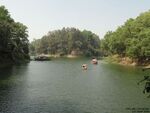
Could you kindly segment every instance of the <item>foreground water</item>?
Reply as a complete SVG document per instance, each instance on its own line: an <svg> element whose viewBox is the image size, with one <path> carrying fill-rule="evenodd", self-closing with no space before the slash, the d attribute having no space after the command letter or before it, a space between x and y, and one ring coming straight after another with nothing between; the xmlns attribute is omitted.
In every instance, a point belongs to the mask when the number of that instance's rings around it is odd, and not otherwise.
<svg viewBox="0 0 150 113"><path fill-rule="evenodd" d="M149 72L142 72L139 68L123 66L118 65L110 64L100 61L98 65L92 65L88 59L58 59L54 60L45 62L37 62L33 61L25 65L15 66L11 68L0 69L0 113L132 113L132 109L150 109L150 100L142 92L144 84L140 86L137 85L137 82L142 79L144 75L149 74ZM84 72L81 68L82 63L88 63L88 70Z"/></svg>

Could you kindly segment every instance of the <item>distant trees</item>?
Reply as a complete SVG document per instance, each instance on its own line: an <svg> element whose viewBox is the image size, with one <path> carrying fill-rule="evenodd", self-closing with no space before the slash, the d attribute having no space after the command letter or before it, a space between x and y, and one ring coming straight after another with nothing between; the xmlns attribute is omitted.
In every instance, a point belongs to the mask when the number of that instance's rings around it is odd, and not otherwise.
<svg viewBox="0 0 150 113"><path fill-rule="evenodd" d="M41 38L42 39L35 40L32 42L31 42L30 46L31 54L39 54L43 53L48 54L54 54L65 55L70 54L73 52L74 52L79 55L91 56L95 56L99 55L100 47L100 41L99 37L95 34L91 32L86 30L82 31L79 30L75 28L62 28L64 29L60 30L51 31L46 35Z"/></svg>
<svg viewBox="0 0 150 113"><path fill-rule="evenodd" d="M150 59L150 11L143 13L140 15L135 19L130 19L126 21L124 25L119 27L116 31L112 32L112 31L107 32L104 38L104 39L101 40L101 49L105 55L117 54L121 56L127 56L131 58L139 61L140 62L145 61L149 61Z"/></svg>
<svg viewBox="0 0 150 113"><path fill-rule="evenodd" d="M28 48L29 42L27 38L28 36L27 31L27 27L22 24L23 23L16 22L12 19L8 11L4 6L0 6L0 62L9 60L13 62L16 62L20 60L29 59L29 54L28 56L29 50Z"/></svg>

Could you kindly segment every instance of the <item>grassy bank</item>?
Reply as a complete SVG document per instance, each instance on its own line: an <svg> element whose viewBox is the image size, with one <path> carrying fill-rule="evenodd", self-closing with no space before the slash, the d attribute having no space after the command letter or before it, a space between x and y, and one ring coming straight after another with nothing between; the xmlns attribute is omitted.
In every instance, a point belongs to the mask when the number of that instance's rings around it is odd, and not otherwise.
<svg viewBox="0 0 150 113"><path fill-rule="evenodd" d="M136 60L134 60L128 57L121 57L118 55L111 55L113 56L104 57L103 59L108 62L113 63L119 64L122 65L136 66L148 67L147 66L149 67L150 66L150 62L149 61L145 62L147 61L143 62L139 62Z"/></svg>

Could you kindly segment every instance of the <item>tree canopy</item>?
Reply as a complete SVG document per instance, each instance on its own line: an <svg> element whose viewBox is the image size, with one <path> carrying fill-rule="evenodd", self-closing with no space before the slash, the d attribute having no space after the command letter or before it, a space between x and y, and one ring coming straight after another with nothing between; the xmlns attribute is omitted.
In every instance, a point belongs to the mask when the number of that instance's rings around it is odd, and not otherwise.
<svg viewBox="0 0 150 113"><path fill-rule="evenodd" d="M18 62L16 61L22 60L29 59L29 54L28 56L29 50L28 48L29 42L27 38L28 36L27 27L21 23L17 22L14 21L11 17L8 11L4 6L0 6L0 62L7 61Z"/></svg>
<svg viewBox="0 0 150 113"><path fill-rule="evenodd" d="M104 38L101 42L101 49L105 55L110 55L117 54L121 56L126 56L139 61L140 62L145 61L149 61L150 59L150 11L147 11L147 12L140 14L137 18L133 19L132 18L127 20L124 25L121 26L117 28L117 30L113 32L111 31L107 32Z"/></svg>
<svg viewBox="0 0 150 113"><path fill-rule="evenodd" d="M47 32L49 33L41 38L42 39L34 40L30 45L30 49L32 54L43 54L41 53L48 54L55 54L64 55L73 54L73 53L77 55L93 56L97 56L99 55L100 45L100 40L98 36L90 31L84 30L85 31L81 31L75 28L64 28L60 30L58 30Z"/></svg>

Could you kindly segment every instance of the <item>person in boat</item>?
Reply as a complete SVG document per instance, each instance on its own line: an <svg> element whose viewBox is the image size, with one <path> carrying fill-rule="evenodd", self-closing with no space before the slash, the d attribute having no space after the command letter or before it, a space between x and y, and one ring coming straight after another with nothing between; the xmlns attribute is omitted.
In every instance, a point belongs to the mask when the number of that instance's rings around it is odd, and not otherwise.
<svg viewBox="0 0 150 113"><path fill-rule="evenodd" d="M83 70L87 70L87 64L83 64L82 67Z"/></svg>
<svg viewBox="0 0 150 113"><path fill-rule="evenodd" d="M92 58L92 61L90 61L94 64L98 64L98 60L96 58Z"/></svg>
<svg viewBox="0 0 150 113"><path fill-rule="evenodd" d="M144 79L138 82L138 85L143 82L146 81L145 84L145 86L143 91L144 95L146 91L146 93L150 93L150 76L144 76ZM148 96L149 98L150 96L150 95Z"/></svg>

